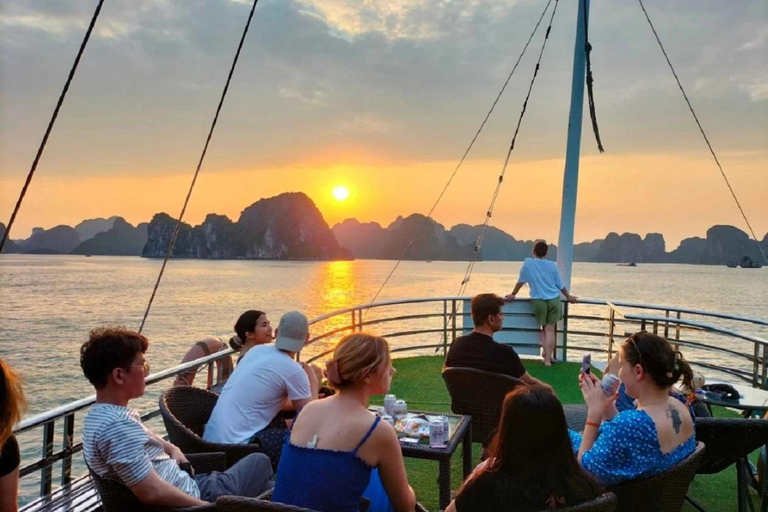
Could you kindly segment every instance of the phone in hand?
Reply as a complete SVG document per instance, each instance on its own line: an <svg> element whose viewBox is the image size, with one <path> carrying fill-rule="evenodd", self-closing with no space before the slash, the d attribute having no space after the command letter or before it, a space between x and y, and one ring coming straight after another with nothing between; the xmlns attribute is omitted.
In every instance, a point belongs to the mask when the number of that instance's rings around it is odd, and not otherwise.
<svg viewBox="0 0 768 512"><path fill-rule="evenodd" d="M585 354L582 359L582 365L581 372L585 374L590 374L591 372L591 354Z"/></svg>

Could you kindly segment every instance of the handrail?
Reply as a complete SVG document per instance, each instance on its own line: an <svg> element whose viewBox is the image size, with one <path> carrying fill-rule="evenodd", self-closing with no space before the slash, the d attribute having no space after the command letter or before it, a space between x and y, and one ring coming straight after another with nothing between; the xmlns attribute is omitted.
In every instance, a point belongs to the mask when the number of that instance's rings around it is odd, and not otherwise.
<svg viewBox="0 0 768 512"><path fill-rule="evenodd" d="M39 414L25 419L18 423L14 430L14 434L18 434L53 421L59 418L86 408L95 403L96 395L91 396ZM208 355L193 361L181 364L176 366L150 375L145 378L145 384L150 385L154 383L185 372L185 371L217 360L235 352L229 347L228 349Z"/></svg>
<svg viewBox="0 0 768 512"><path fill-rule="evenodd" d="M672 343L689 348L694 354L702 350L718 354L727 359L713 360L708 357L694 358L689 362L704 369L720 371L749 382L754 386L768 387L768 341L761 336L702 321L679 318L684 314L768 327L767 320L692 309L624 302L589 299L580 299L578 304L567 304L559 348L612 354L617 325L643 327L650 323L654 332L662 330ZM417 350L447 350L448 343L466 328L466 304L471 297L447 296L397 299L347 307L315 317L309 322L316 334L310 340L309 348L322 340L332 340L343 334L358 331L370 326L396 326L391 332L381 333L392 339L418 339L415 344L393 342L391 350L394 354ZM90 396L23 420L14 428L14 433L19 434L38 428L42 429L43 450L40 458L24 466L21 471L22 477L41 471L40 495L46 496L51 492L53 465L62 461L61 485L72 482L71 469L73 456L82 450L82 442L75 442L75 413L95 404L95 396ZM144 380L148 386L207 364L210 383L213 379L215 361L234 354L233 349L228 349L151 374ZM744 350L744 346L717 344L702 334L711 334L748 344L753 350ZM327 345L321 345L318 350L305 350L313 361L327 356L334 350ZM582 306L608 306L608 315L604 316L589 311L576 314ZM54 450L53 441L61 424L55 423L63 418L64 444ZM536 330L527 326L506 326L503 331L530 332ZM386 310L384 314L365 320L363 312L372 309ZM156 406L144 414L142 418L152 418L160 414ZM429 307L417 311L401 308L423 303ZM648 314L634 310L643 309L662 314ZM739 361L745 363L739 366L722 361ZM323 329L322 324L329 320L337 320ZM681 336L682 330L698 336ZM536 343L521 343L525 347L533 347ZM440 342L435 344L436 335L442 335ZM513 316L529 316L524 312Z"/></svg>

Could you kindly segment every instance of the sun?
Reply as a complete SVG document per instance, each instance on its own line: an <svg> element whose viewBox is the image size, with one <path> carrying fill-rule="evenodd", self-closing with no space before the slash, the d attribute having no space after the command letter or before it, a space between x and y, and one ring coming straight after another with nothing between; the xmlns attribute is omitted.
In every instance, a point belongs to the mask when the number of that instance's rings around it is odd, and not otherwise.
<svg viewBox="0 0 768 512"><path fill-rule="evenodd" d="M334 188L332 192L333 197L340 202L344 201L349 197L350 193L348 188L341 185Z"/></svg>

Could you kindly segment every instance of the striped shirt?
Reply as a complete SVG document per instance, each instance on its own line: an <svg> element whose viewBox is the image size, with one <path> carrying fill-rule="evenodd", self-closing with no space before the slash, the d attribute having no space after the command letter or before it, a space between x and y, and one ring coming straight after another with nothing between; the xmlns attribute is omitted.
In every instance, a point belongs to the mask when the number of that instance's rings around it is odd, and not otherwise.
<svg viewBox="0 0 768 512"><path fill-rule="evenodd" d="M200 493L197 483L185 472L180 469L177 463L166 454L159 439L143 425L138 410L111 404L98 403L92 407L84 420L83 443L83 451L86 462L91 469L103 478L120 481L129 487L137 484L147 477L153 469L163 480L189 495L199 499Z"/></svg>

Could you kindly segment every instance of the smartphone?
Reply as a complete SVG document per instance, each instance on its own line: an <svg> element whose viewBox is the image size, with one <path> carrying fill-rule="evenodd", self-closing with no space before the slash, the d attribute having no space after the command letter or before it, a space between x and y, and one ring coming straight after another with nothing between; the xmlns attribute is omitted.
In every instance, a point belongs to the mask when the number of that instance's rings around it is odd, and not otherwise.
<svg viewBox="0 0 768 512"><path fill-rule="evenodd" d="M581 368L582 373L586 374L590 374L591 370L591 354L585 354L582 359L582 370Z"/></svg>
<svg viewBox="0 0 768 512"><path fill-rule="evenodd" d="M399 439L401 443L408 444L417 444L419 443L419 439L412 438L408 437L404 437Z"/></svg>

